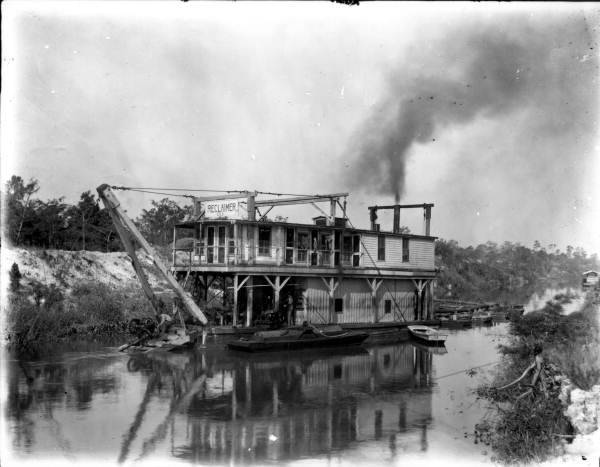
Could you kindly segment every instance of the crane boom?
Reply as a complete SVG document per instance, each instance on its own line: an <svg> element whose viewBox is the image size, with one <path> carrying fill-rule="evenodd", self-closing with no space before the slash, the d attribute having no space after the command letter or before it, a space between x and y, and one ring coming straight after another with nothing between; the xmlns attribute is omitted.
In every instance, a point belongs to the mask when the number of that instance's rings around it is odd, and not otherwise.
<svg viewBox="0 0 600 467"><path fill-rule="evenodd" d="M121 207L118 199L113 192L108 184L104 184L96 188L99 196L107 210L132 261L134 269L140 281L145 294L150 301L157 314L160 314L159 300L155 295L150 286L143 270L139 259L136 254L131 236L137 241L145 252L149 255L152 261L169 285L179 297L188 311L194 315L204 326L208 323L207 319L203 312L193 300L188 293L186 293L177 281L169 272L152 247L141 234L133 222Z"/></svg>

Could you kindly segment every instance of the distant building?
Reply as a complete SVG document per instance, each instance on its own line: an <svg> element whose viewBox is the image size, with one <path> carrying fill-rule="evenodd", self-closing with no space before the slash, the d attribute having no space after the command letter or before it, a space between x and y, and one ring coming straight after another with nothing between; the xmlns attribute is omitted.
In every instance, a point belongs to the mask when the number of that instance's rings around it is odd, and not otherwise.
<svg viewBox="0 0 600 467"><path fill-rule="evenodd" d="M171 270L200 303L209 299L208 289L212 283L220 283L225 292L222 296L221 311L210 317L214 324L251 326L276 313L290 324L313 323L371 323L433 319L433 298L432 287L436 274L434 263L434 237L429 234L431 204L416 205L371 207L371 228L367 230L352 227L345 214L346 202L340 202L348 193L261 200L251 191L244 198L228 196L218 200L211 198L196 198L194 218L175 227ZM329 202L329 212L313 219L313 223L305 224L266 220L266 215L273 206L325 202ZM422 208L424 212L424 234L401 233L399 222L400 208ZM394 225L392 231L382 231L374 221L377 209L394 209ZM341 217L336 216L336 207L341 208Z"/></svg>
<svg viewBox="0 0 600 467"><path fill-rule="evenodd" d="M600 281L600 274L599 272L590 270L591 271L587 271L582 274L582 288L587 288L594 287L598 286L598 285Z"/></svg>

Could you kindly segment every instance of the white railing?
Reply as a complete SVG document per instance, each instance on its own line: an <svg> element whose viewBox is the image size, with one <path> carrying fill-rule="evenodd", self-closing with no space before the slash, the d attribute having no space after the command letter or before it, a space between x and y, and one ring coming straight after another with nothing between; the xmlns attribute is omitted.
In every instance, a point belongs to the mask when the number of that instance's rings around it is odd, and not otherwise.
<svg viewBox="0 0 600 467"><path fill-rule="evenodd" d="M347 267L360 266L361 261L351 253L346 252L342 253L338 250L311 249L256 246L252 248L247 245L243 247L219 246L201 246L199 242L192 248L173 248L173 266L218 265L242 265L265 264L316 267L329 267L334 268L340 265Z"/></svg>

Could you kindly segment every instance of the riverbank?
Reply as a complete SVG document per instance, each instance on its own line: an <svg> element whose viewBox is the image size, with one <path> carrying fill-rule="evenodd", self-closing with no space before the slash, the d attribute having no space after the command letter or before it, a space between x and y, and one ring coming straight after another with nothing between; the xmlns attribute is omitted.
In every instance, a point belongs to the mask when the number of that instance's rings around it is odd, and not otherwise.
<svg viewBox="0 0 600 467"><path fill-rule="evenodd" d="M598 396L600 392L600 340L597 302L592 293L588 293L580 310L567 315L563 314L563 307L571 299L567 296L557 296L540 310L526 314L511 323L511 341L500 348L504 361L491 384L479 388L479 395L489 401L494 415L476 427L476 433L488 442L494 450L498 461L509 464L513 463L550 462L564 456L566 460L574 461L573 456L597 459L592 445L585 442L598 437Z"/></svg>
<svg viewBox="0 0 600 467"><path fill-rule="evenodd" d="M110 342L127 336L127 324L131 318L153 316L154 312L142 292L128 257L124 252L71 251L15 248L11 249L2 248L2 283L10 285L2 296L3 335L8 346L19 354L34 355L47 352L48 348L65 341L80 340ZM162 285L149 257L141 255L151 285L160 292Z"/></svg>

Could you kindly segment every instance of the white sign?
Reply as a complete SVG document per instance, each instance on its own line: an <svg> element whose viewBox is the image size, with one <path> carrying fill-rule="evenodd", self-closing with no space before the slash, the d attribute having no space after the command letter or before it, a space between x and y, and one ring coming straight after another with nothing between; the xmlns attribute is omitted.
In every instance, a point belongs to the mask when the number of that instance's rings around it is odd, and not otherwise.
<svg viewBox="0 0 600 467"><path fill-rule="evenodd" d="M205 217L209 219L227 218L230 219L243 219L247 218L247 210L246 206L247 204L245 200L227 199L229 200L218 200L202 202Z"/></svg>

